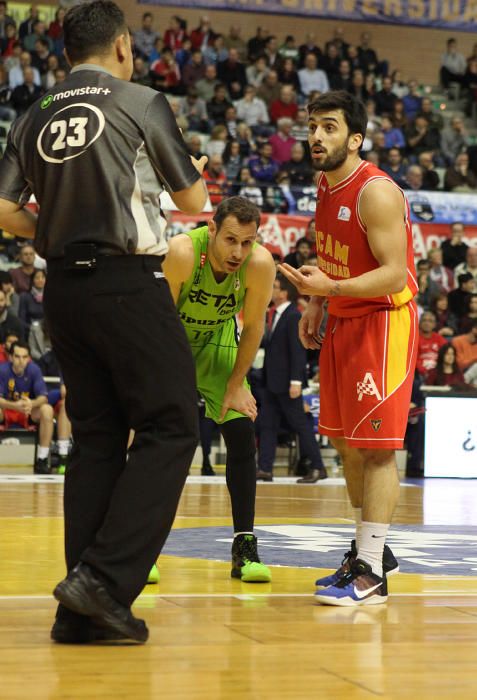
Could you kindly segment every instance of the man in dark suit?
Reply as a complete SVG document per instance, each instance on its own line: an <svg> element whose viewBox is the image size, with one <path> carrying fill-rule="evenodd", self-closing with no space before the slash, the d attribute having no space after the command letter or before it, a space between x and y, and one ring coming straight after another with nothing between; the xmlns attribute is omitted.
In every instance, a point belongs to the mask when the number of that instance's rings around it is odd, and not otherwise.
<svg viewBox="0 0 477 700"><path fill-rule="evenodd" d="M263 371L263 396L259 418L259 443L257 480L273 481L273 466L281 420L285 420L290 429L298 435L301 455L309 458L311 465L310 475L298 480L299 483L314 483L320 479L325 479L327 475L315 437L312 423L308 421L303 405L302 388L306 370L306 352L299 340L298 331L300 313L296 305L298 291L282 276L278 274L274 284L272 299L275 305L275 310L271 328L266 334L264 340L265 355Z"/></svg>

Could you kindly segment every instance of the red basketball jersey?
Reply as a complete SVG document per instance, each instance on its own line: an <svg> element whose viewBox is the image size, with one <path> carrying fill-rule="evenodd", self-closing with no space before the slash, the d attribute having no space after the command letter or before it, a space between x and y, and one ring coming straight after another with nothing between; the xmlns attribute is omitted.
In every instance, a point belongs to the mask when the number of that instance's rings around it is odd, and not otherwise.
<svg viewBox="0 0 477 700"><path fill-rule="evenodd" d="M316 229L318 265L330 278L338 280L356 277L379 267L379 263L373 255L367 239L366 229L359 215L359 203L362 192L368 183L378 180L387 180L397 186L383 171L367 161L362 161L356 169L344 180L330 188L324 172L318 180L316 216ZM345 296L329 297L329 313L339 317L354 317L364 315L376 310L400 307L411 300L419 290L416 279L412 241L412 231L409 214L409 207L402 191L398 188L404 198L406 210L407 260L407 284L400 293L374 298L354 298Z"/></svg>

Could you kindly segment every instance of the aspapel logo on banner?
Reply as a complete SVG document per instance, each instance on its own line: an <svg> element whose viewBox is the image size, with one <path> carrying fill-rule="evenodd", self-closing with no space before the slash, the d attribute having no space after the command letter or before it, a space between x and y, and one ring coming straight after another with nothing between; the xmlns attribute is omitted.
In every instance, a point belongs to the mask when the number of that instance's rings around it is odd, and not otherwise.
<svg viewBox="0 0 477 700"><path fill-rule="evenodd" d="M351 211L348 207L344 206L341 206L339 210L337 218L340 220L345 221L349 221L351 216Z"/></svg>

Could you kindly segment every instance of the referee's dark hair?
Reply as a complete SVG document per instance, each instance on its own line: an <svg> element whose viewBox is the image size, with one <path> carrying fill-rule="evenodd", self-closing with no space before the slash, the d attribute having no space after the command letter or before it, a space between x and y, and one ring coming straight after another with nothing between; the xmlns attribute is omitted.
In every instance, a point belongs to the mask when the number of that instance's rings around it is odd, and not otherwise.
<svg viewBox="0 0 477 700"><path fill-rule="evenodd" d="M69 9L65 16L63 28L65 49L69 59L73 64L80 63L91 56L107 53L113 42L119 35L128 33L127 25L123 11L111 0L94 0L90 2L84 2Z"/></svg>
<svg viewBox="0 0 477 700"><path fill-rule="evenodd" d="M223 200L218 206L212 218L216 222L217 231L219 231L222 224L226 217L230 216L234 216L240 224L255 222L258 228L260 225L260 211L256 205L243 197L238 196L234 196Z"/></svg>
<svg viewBox="0 0 477 700"><path fill-rule="evenodd" d="M293 303L296 303L299 297L299 293L297 289L285 276L277 272L276 279L279 283L281 291L286 291L288 300Z"/></svg>

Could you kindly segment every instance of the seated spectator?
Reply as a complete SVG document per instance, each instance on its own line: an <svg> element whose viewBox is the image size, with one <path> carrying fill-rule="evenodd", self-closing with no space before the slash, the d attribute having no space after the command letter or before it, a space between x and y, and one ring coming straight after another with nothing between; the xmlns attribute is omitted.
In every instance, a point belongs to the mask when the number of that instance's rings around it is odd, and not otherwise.
<svg viewBox="0 0 477 700"><path fill-rule="evenodd" d="M181 79L183 84L187 89L195 87L195 84L205 76L205 64L202 53L199 48L193 51L189 60L183 68L181 72Z"/></svg>
<svg viewBox="0 0 477 700"><path fill-rule="evenodd" d="M226 86L232 100L240 99L243 95L244 88L247 83L245 68L244 64L240 62L237 49L232 48L229 52L228 58L218 64L218 77Z"/></svg>
<svg viewBox="0 0 477 700"><path fill-rule="evenodd" d="M150 69L150 73L152 81L152 86L154 89L173 94L179 94L183 92L181 84L181 76L179 67L175 59L173 51L169 48L165 48L162 53L160 58L152 63Z"/></svg>
<svg viewBox="0 0 477 700"><path fill-rule="evenodd" d="M29 292L23 292L20 297L19 317L28 333L33 322L42 320L44 315L43 302L43 296L46 279L45 271L36 269L31 277L31 286Z"/></svg>
<svg viewBox="0 0 477 700"><path fill-rule="evenodd" d="M300 91L300 84L297 70L296 70L294 62L289 58L286 58L278 69L278 74L279 82L284 85L291 85L295 93L298 94Z"/></svg>
<svg viewBox="0 0 477 700"><path fill-rule="evenodd" d="M411 165L407 168L406 173L405 180L402 186L404 190L409 190L418 191L423 189L423 171L421 167L417 165Z"/></svg>
<svg viewBox="0 0 477 700"><path fill-rule="evenodd" d="M244 92L244 97L237 101L235 105L237 113L237 117L240 121L244 121L247 125L251 127L253 132L258 134L263 133L267 135L271 132L268 127L270 120L266 105L261 99L256 96L256 88L252 85L246 85ZM265 132L263 129L265 126Z"/></svg>
<svg viewBox="0 0 477 700"><path fill-rule="evenodd" d="M361 72L364 79L364 75L366 68L359 54L358 47L354 45L350 44L348 47L347 55L347 59L350 64L352 75L357 71Z"/></svg>
<svg viewBox="0 0 477 700"><path fill-rule="evenodd" d="M426 378L426 384L433 386L449 386L455 388L464 388L466 384L463 373L458 367L455 349L451 343L443 345L439 350L436 367L429 372Z"/></svg>
<svg viewBox="0 0 477 700"><path fill-rule="evenodd" d="M20 320L8 309L6 297L4 292L0 290L0 343L5 343L6 337L12 333L14 333L18 338L23 339L24 335L24 328Z"/></svg>
<svg viewBox="0 0 477 700"><path fill-rule="evenodd" d="M429 268L425 269L424 265L429 266L427 260L419 260L417 268L417 272L418 292L416 300L418 306L420 310L430 310L435 298L439 295L439 290L436 284L430 280L429 273ZM419 263L424 264L420 267Z"/></svg>
<svg viewBox="0 0 477 700"><path fill-rule="evenodd" d="M395 102L393 111L390 116L394 126L400 128L405 135L409 128L410 123L405 113L403 101L399 97Z"/></svg>
<svg viewBox="0 0 477 700"><path fill-rule="evenodd" d="M444 124L444 120L442 114L439 112L434 110L432 100L428 97L423 97L421 102L421 106L420 110L416 116L420 116L425 117L430 126L434 128L439 131L443 130Z"/></svg>
<svg viewBox="0 0 477 700"><path fill-rule="evenodd" d="M218 124L212 128L211 137L207 143L205 148L205 152L209 159L215 155L222 156L229 136L226 126L222 124Z"/></svg>
<svg viewBox="0 0 477 700"><path fill-rule="evenodd" d="M25 37L23 41L23 44L25 51L32 52L35 50L35 45L38 39L44 39L48 44L49 51L54 51L54 44L52 39L48 36L47 31L46 23L39 19L34 22L33 27L33 33Z"/></svg>
<svg viewBox="0 0 477 700"><path fill-rule="evenodd" d="M450 238L444 240L441 245L441 249L443 254L443 264L447 267L453 270L458 265L465 262L468 245L462 241L465 234L464 224L460 222L454 222L451 226L451 233Z"/></svg>
<svg viewBox="0 0 477 700"><path fill-rule="evenodd" d="M187 143L187 149L190 155L199 160L206 154L202 150L202 141L199 135L193 134L188 137Z"/></svg>
<svg viewBox="0 0 477 700"><path fill-rule="evenodd" d="M440 134L435 128L431 127L426 118L422 116L417 116L407 129L406 138L409 151L413 155L418 156L423 152L430 152L434 155L440 151Z"/></svg>
<svg viewBox="0 0 477 700"><path fill-rule="evenodd" d="M428 258L430 265L429 275L431 280L437 285L440 291L446 293L446 294L454 288L454 277L451 270L443 266L442 262L443 260L442 252L440 248L433 248L428 253Z"/></svg>
<svg viewBox="0 0 477 700"><path fill-rule="evenodd" d="M214 90L214 97L206 103L208 116L213 125L224 124L226 109L234 105L227 99L227 91L226 86L222 83L216 83Z"/></svg>
<svg viewBox="0 0 477 700"><path fill-rule="evenodd" d="M31 244L25 244L20 248L19 257L20 266L9 270L15 291L18 295L19 293L29 291L31 283L31 278L35 270L35 250Z"/></svg>
<svg viewBox="0 0 477 700"><path fill-rule="evenodd" d="M384 114L393 114L395 102L398 98L392 91L392 81L391 77L384 77L382 83L382 89L376 93L375 97L374 97L376 105L376 113L380 116Z"/></svg>
<svg viewBox="0 0 477 700"><path fill-rule="evenodd" d="M224 126L226 127L227 131L228 138L236 139L237 135L237 128L239 123L237 119L236 107L232 105L226 109L225 115Z"/></svg>
<svg viewBox="0 0 477 700"><path fill-rule="evenodd" d="M469 333L474 323L477 319L477 294L473 293L470 297L468 301L468 309L464 316L460 320L458 329L460 334Z"/></svg>
<svg viewBox="0 0 477 700"><path fill-rule="evenodd" d="M203 49L203 57L205 65L212 64L217 66L228 59L229 51L225 46L223 34L217 34L213 39L211 43ZM235 48L234 51L238 51Z"/></svg>
<svg viewBox="0 0 477 700"><path fill-rule="evenodd" d="M153 29L153 16L151 12L145 12L142 16L142 23L141 28L134 33L134 44L136 49L145 60L149 60L156 41L160 36L158 32ZM51 31L49 31L50 36L52 36Z"/></svg>
<svg viewBox="0 0 477 700"><path fill-rule="evenodd" d="M279 169L279 165L272 157L272 146L268 141L259 146L257 155L252 156L249 161L249 166L251 174L258 183L270 183L274 182L277 173Z"/></svg>
<svg viewBox="0 0 477 700"><path fill-rule="evenodd" d="M256 34L252 38L248 40L247 45L247 54L250 61L253 63L258 55L263 55L264 50L266 41L268 35L268 31L260 26L258 26L256 30Z"/></svg>
<svg viewBox="0 0 477 700"><path fill-rule="evenodd" d="M299 50L298 63L299 67L303 67L306 55L312 52L316 56L319 64L321 58L323 54L316 42L316 34L312 33L307 33L305 37L305 42L299 46Z"/></svg>
<svg viewBox="0 0 477 700"><path fill-rule="evenodd" d="M392 87L392 91L402 102L402 98L408 93L408 88L407 84L403 81L402 73L400 69L396 69L391 73Z"/></svg>
<svg viewBox="0 0 477 700"><path fill-rule="evenodd" d="M441 136L441 152L449 165L453 164L457 156L467 148L470 144L470 140L462 118L457 116L452 118L450 126L443 129Z"/></svg>
<svg viewBox="0 0 477 700"><path fill-rule="evenodd" d="M440 77L441 85L447 89L451 82L462 83L464 74L467 68L465 57L457 49L457 41L453 38L447 39L447 45L446 52L441 57Z"/></svg>
<svg viewBox="0 0 477 700"><path fill-rule="evenodd" d="M464 152L457 155L454 163L446 169L444 177L444 190L454 192L472 192L477 190L477 177L469 167L469 158L468 153Z"/></svg>
<svg viewBox="0 0 477 700"><path fill-rule="evenodd" d="M190 36L193 48L199 48L203 49L211 44L216 35L216 34L211 27L211 23L210 19L207 15L203 15L200 19L199 24L196 28L191 31Z"/></svg>
<svg viewBox="0 0 477 700"><path fill-rule="evenodd" d="M237 180L240 171L243 163L243 158L240 149L240 143L236 140L229 140L226 145L223 154L223 161L225 168L225 173L228 180L233 181Z"/></svg>
<svg viewBox="0 0 477 700"><path fill-rule="evenodd" d="M472 247L468 247L466 253L465 262L458 265L455 269L454 273L457 278L461 274L466 273L470 273L475 281L476 286L477 284L477 246Z"/></svg>
<svg viewBox="0 0 477 700"><path fill-rule="evenodd" d="M365 88L370 99L376 100L377 91L378 93L375 77L373 74L366 74L365 77Z"/></svg>
<svg viewBox="0 0 477 700"><path fill-rule="evenodd" d="M267 106L270 105L279 98L281 86L278 80L278 74L276 70L269 70L269 71L257 91L257 96L264 101Z"/></svg>
<svg viewBox="0 0 477 700"><path fill-rule="evenodd" d="M49 454L53 431L53 408L47 404L48 392L39 368L31 359L29 347L26 343L16 342L11 347L9 361L0 366L0 421L8 425L16 424L26 428L30 422L39 424L39 445L37 455L37 460L34 466L34 473L49 474Z"/></svg>
<svg viewBox="0 0 477 700"><path fill-rule="evenodd" d="M295 39L293 35L287 35L283 44L278 50L278 52L281 64L282 65L288 60L292 62L293 65L298 65L300 52L299 48L296 44Z"/></svg>
<svg viewBox="0 0 477 700"><path fill-rule="evenodd" d="M242 167L239 173L237 185L235 189L238 195L244 197L255 204L262 209L263 203L263 194L262 189L257 184L255 180L252 176L248 167Z"/></svg>
<svg viewBox="0 0 477 700"><path fill-rule="evenodd" d="M9 359L10 349L14 342L18 342L20 339L16 333L11 332L6 336L4 344L0 344L0 364L8 361Z"/></svg>
<svg viewBox="0 0 477 700"><path fill-rule="evenodd" d="M0 64L0 119L7 121L13 121L16 117L16 113L11 104L11 97L12 91L8 81L7 73L4 65Z"/></svg>
<svg viewBox="0 0 477 700"><path fill-rule="evenodd" d="M296 100L296 95L291 85L283 85L280 90L280 95L279 99L273 101L270 106L270 117L272 122L275 123L281 118L286 117L295 120L297 114L298 108Z"/></svg>
<svg viewBox="0 0 477 700"><path fill-rule="evenodd" d="M186 96L180 99L179 110L179 115L185 117L187 120L189 129L192 131L198 131L202 133L207 133L208 129L208 118L206 104L203 100L199 98L195 87L190 87L187 92Z"/></svg>
<svg viewBox="0 0 477 700"><path fill-rule="evenodd" d="M240 153L244 159L248 159L251 155L255 154L257 149L255 141L252 133L251 128L246 125L245 122L239 122L237 125L237 134L236 139L240 145Z"/></svg>
<svg viewBox="0 0 477 700"><path fill-rule="evenodd" d="M247 84L254 86L257 90L260 87L263 81L268 74L270 69L268 67L266 58L263 54L256 57L255 61L250 65L246 66L246 70Z"/></svg>
<svg viewBox="0 0 477 700"><path fill-rule="evenodd" d="M227 180L224 169L222 155L216 154L210 157L203 175L206 185L211 203L215 207L220 203L227 192L226 183L227 185Z"/></svg>
<svg viewBox="0 0 477 700"><path fill-rule="evenodd" d="M387 150L394 148L403 149L405 146L405 140L401 129L394 127L390 117L383 115L381 122L381 128L384 134L384 148Z"/></svg>
<svg viewBox="0 0 477 700"><path fill-rule="evenodd" d="M433 300L431 304L431 310L434 314L436 318L436 325L435 330L445 337L451 337L457 334L458 322L457 318L449 309L448 297L446 293L440 292Z"/></svg>
<svg viewBox="0 0 477 700"><path fill-rule="evenodd" d="M418 159L418 163L422 170L423 178L422 189L429 191L435 191L439 189L439 175L433 168L433 162L432 153L424 151L425 152L420 153Z"/></svg>
<svg viewBox="0 0 477 700"><path fill-rule="evenodd" d="M309 97L310 93L315 90L324 93L328 92L330 88L327 75L324 70L319 69L317 66L317 57L313 54L308 54L305 59L304 67L298 71L298 75L300 83L300 89L301 93L305 98Z"/></svg>
<svg viewBox="0 0 477 700"><path fill-rule="evenodd" d="M44 77L48 70L48 59L50 55L55 55L50 52L49 46L45 39L38 39L35 44L35 49L32 53L32 67L37 68L39 72L44 84Z"/></svg>
<svg viewBox="0 0 477 700"><path fill-rule="evenodd" d="M6 300L6 307L13 315L18 317L19 306L20 300L19 296L15 291L10 273L9 271L0 270L0 289L4 292Z"/></svg>
<svg viewBox="0 0 477 700"><path fill-rule="evenodd" d="M332 76L330 80L330 85L331 89L336 90L344 90L348 92L350 91L352 84L352 75L350 63L347 59L341 59L339 64L338 73Z"/></svg>
<svg viewBox="0 0 477 700"><path fill-rule="evenodd" d="M472 324L468 333L454 337L452 343L456 351L457 358L457 362L459 369L465 372L471 368L477 361L477 319Z"/></svg>
<svg viewBox="0 0 477 700"><path fill-rule="evenodd" d="M14 48L18 40L17 32L15 24L6 24L4 36L0 40L0 54L3 61L13 55Z"/></svg>
<svg viewBox="0 0 477 700"><path fill-rule="evenodd" d="M220 82L217 77L217 69L215 65L207 65L205 69L204 77L196 82L195 87L199 98L204 100L207 104L214 96L216 87ZM226 88L224 93L227 95Z"/></svg>
<svg viewBox="0 0 477 700"><path fill-rule="evenodd" d="M342 27L338 26L334 30L332 39L326 42L325 47L325 51L330 45L334 45L337 50L338 55L340 58L346 58L349 44L344 40L344 31Z"/></svg>
<svg viewBox="0 0 477 700"><path fill-rule="evenodd" d="M369 94L366 88L365 83L365 76L363 71L359 69L354 69L352 75L351 84L349 90L349 92L366 104L369 99ZM374 100L373 102L373 107L375 108Z"/></svg>
<svg viewBox="0 0 477 700"><path fill-rule="evenodd" d="M47 58L47 69L45 73L42 77L42 82L43 86L46 90L50 90L56 83L56 73L60 68L59 60L56 54L50 53ZM147 70L145 67L145 72L147 76Z"/></svg>
<svg viewBox="0 0 477 700"><path fill-rule="evenodd" d="M34 25L38 20L40 11L38 5L32 5L29 9L27 16L19 25L19 32L18 32L20 40L23 40L27 36L33 34L34 30Z"/></svg>
<svg viewBox="0 0 477 700"><path fill-rule="evenodd" d="M472 116L473 107L477 101L477 59L469 61L463 80L463 86L466 92L466 99L467 103L465 109L467 116Z"/></svg>
<svg viewBox="0 0 477 700"><path fill-rule="evenodd" d="M377 75L381 75L386 76L388 71L388 66L386 61L379 61L376 51L370 46L371 40L371 36L370 32L366 31L361 34L360 40L361 39L358 51L364 69L366 73L373 73Z"/></svg>
<svg viewBox="0 0 477 700"><path fill-rule="evenodd" d="M299 269L302 265L306 265L312 253L312 248L310 242L305 236L296 241L295 248L293 252L287 254L284 259L284 262L290 265L296 269Z"/></svg>
<svg viewBox="0 0 477 700"><path fill-rule="evenodd" d="M291 186L299 186L303 187L311 184L313 177L313 169L310 160L307 156L303 144L300 142L295 142L292 147L290 160L283 163L280 170L288 175Z"/></svg>
<svg viewBox="0 0 477 700"><path fill-rule="evenodd" d="M178 15L171 17L169 26L164 35L164 48L169 49L174 53L182 47L183 42L187 35L184 22Z"/></svg>
<svg viewBox="0 0 477 700"><path fill-rule="evenodd" d="M38 69L32 67L32 55L27 51L22 51L19 58L19 64L11 68L9 72L9 83L12 90L19 86L23 85L24 81L24 68L32 68L33 72L33 81L36 86L41 87L41 78Z"/></svg>
<svg viewBox="0 0 477 700"><path fill-rule="evenodd" d="M292 146L297 142L290 134L293 123L292 119L285 117L283 117L277 120L277 132L268 139L272 147L272 157L277 163L281 164L291 159Z"/></svg>
<svg viewBox="0 0 477 700"><path fill-rule="evenodd" d="M300 107L297 112L295 120L290 133L294 138L302 144L308 157L310 152L308 141L308 112L306 108Z"/></svg>
<svg viewBox="0 0 477 700"><path fill-rule="evenodd" d="M271 35L266 38L263 52L267 60L267 64L270 69L278 70L279 66L281 63L281 58L278 52L279 49L277 37L273 35Z"/></svg>
<svg viewBox="0 0 477 700"><path fill-rule="evenodd" d="M325 73L329 79L338 74L341 57L335 44L330 42L325 48L325 52L321 59L317 59L317 64ZM303 61L303 67L305 64L306 56Z"/></svg>
<svg viewBox="0 0 477 700"><path fill-rule="evenodd" d="M458 288L451 291L448 295L449 310L460 320L466 313L469 307L470 298L476 289L476 281L470 272L466 272L458 273L458 267L455 270L455 277L458 282Z"/></svg>
<svg viewBox="0 0 477 700"><path fill-rule="evenodd" d="M436 367L439 349L446 344L446 340L439 333L435 331L436 321L435 315L430 311L424 311L421 316L419 323L419 333L417 355L416 369L425 380L429 371Z"/></svg>
<svg viewBox="0 0 477 700"><path fill-rule="evenodd" d="M402 99L404 107L404 111L408 119L411 120L415 119L417 115L421 110L422 98L419 93L419 87L416 80L410 80L408 83L408 92Z"/></svg>
<svg viewBox="0 0 477 700"><path fill-rule="evenodd" d="M235 48L238 52L240 60L245 63L247 56L247 47L246 42L242 39L241 34L241 28L237 25L231 25L229 30L229 34L224 38L224 44L227 49Z"/></svg>

